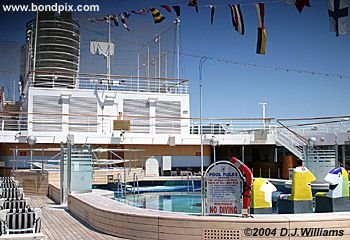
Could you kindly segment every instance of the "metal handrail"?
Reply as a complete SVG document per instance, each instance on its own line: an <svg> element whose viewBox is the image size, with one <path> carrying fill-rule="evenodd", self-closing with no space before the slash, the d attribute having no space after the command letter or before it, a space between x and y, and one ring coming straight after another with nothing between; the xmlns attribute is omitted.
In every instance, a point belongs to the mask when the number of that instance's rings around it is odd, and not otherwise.
<svg viewBox="0 0 350 240"><path fill-rule="evenodd" d="M191 180L192 186L192 192L194 192L194 184L193 173L189 171L186 175L187 175L187 192L189 192L190 182Z"/></svg>

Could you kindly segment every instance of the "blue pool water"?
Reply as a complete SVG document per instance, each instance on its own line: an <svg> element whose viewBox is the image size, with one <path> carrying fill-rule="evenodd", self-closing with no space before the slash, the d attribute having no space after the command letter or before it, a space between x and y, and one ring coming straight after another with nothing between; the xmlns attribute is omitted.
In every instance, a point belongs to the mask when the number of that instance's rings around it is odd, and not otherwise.
<svg viewBox="0 0 350 240"><path fill-rule="evenodd" d="M136 207L143 208L158 210L173 212L181 212L193 214L201 214L201 197L199 192L147 192L149 193L135 194L126 194L125 198L119 197L115 197L116 200Z"/></svg>

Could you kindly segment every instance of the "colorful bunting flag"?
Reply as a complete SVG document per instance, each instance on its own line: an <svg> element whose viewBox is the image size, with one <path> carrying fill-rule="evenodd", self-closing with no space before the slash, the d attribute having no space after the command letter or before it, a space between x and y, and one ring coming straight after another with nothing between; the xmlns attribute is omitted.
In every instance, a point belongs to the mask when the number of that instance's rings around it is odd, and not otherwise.
<svg viewBox="0 0 350 240"><path fill-rule="evenodd" d="M198 12L198 4L197 0L189 0L188 6L194 6L196 10L197 14Z"/></svg>
<svg viewBox="0 0 350 240"><path fill-rule="evenodd" d="M162 9L163 8L170 13L171 13L172 10L171 9L168 5L161 5Z"/></svg>
<svg viewBox="0 0 350 240"><path fill-rule="evenodd" d="M266 33L264 23L264 3L257 3L256 5L255 3L258 19L258 36L256 53L259 54L265 54L266 52Z"/></svg>
<svg viewBox="0 0 350 240"><path fill-rule="evenodd" d="M137 10L132 10L131 13L141 15L145 15L148 11L148 9L144 8L143 9Z"/></svg>
<svg viewBox="0 0 350 240"><path fill-rule="evenodd" d="M311 7L310 2L309 0L295 0L295 5L298 11L301 13L304 7L306 6Z"/></svg>
<svg viewBox="0 0 350 240"><path fill-rule="evenodd" d="M117 16L115 15L113 15L112 18L115 25L117 28L119 25L119 21Z"/></svg>
<svg viewBox="0 0 350 240"><path fill-rule="evenodd" d="M165 17L155 8L150 8L150 10L154 19L155 24L156 23L161 23L164 19L165 21Z"/></svg>
<svg viewBox="0 0 350 240"><path fill-rule="evenodd" d="M91 18L87 19L91 22L95 22L96 23L104 21L108 23L110 19L113 19L112 16L104 16L100 18L93 18L93 19Z"/></svg>
<svg viewBox="0 0 350 240"><path fill-rule="evenodd" d="M97 19L93 18L89 18L87 19L91 22L97 23L99 21Z"/></svg>
<svg viewBox="0 0 350 240"><path fill-rule="evenodd" d="M123 14L121 14L119 15L121 20L122 24L127 31L131 31L130 30L127 25L125 17Z"/></svg>
<svg viewBox="0 0 350 240"><path fill-rule="evenodd" d="M130 12L123 12L123 14L125 18L129 18L130 16Z"/></svg>
<svg viewBox="0 0 350 240"><path fill-rule="evenodd" d="M244 25L243 16L241 11L240 6L239 4L235 5L229 5L231 12L232 22L235 29L238 32L242 35L244 35L245 30Z"/></svg>
<svg viewBox="0 0 350 240"><path fill-rule="evenodd" d="M180 6L172 6L175 12L177 17L180 17Z"/></svg>
<svg viewBox="0 0 350 240"><path fill-rule="evenodd" d="M294 4L299 12L300 13L302 12L304 7L306 6L311 7L310 2L310 0L287 0L287 3Z"/></svg>
<svg viewBox="0 0 350 240"><path fill-rule="evenodd" d="M214 17L215 11L215 6L211 5L209 5L209 7L211 10L211 24L213 24Z"/></svg>
<svg viewBox="0 0 350 240"><path fill-rule="evenodd" d="M346 34L349 30L348 8L349 8L348 0L328 0L328 12L330 23L330 31L332 32L336 32L336 36L342 35Z"/></svg>

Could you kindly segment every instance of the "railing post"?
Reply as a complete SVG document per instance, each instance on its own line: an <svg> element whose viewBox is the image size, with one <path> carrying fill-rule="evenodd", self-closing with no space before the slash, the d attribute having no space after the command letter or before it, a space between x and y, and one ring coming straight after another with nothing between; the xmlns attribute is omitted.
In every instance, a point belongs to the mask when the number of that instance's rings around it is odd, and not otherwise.
<svg viewBox="0 0 350 240"><path fill-rule="evenodd" d="M42 147L42 172L41 170L42 174L44 170L44 150Z"/></svg>

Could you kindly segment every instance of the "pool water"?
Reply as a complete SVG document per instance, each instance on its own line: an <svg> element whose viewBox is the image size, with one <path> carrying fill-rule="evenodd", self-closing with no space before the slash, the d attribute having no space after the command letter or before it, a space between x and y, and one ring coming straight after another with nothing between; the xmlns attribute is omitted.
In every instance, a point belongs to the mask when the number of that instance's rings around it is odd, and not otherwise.
<svg viewBox="0 0 350 240"><path fill-rule="evenodd" d="M201 214L201 197L200 193L192 192L154 192L152 193L132 194L128 194L124 197L126 198L116 197L116 200L136 207L143 208L158 210L173 212L181 212L193 214Z"/></svg>

